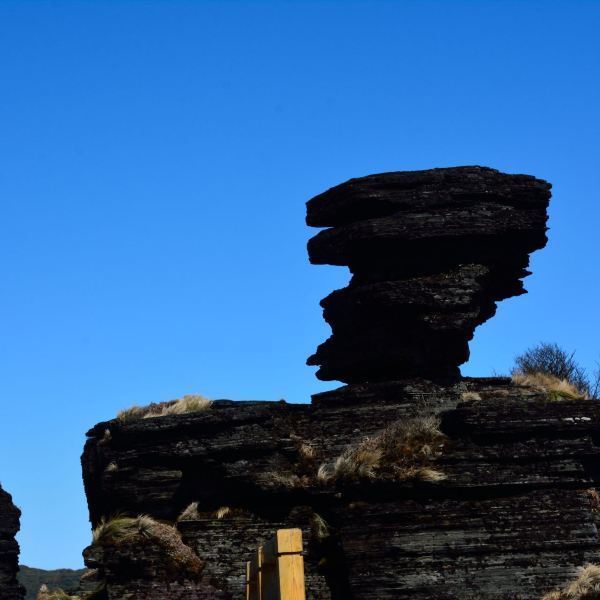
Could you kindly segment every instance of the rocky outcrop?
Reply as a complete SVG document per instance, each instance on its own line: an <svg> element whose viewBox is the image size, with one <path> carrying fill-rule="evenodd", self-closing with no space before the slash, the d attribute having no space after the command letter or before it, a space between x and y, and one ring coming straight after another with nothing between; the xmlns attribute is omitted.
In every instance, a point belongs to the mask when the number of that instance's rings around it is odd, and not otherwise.
<svg viewBox="0 0 600 600"><path fill-rule="evenodd" d="M204 580L230 598L242 597L245 559L280 527L298 526L305 534L308 599L512 599L533 600L570 580L578 566L600 560L594 487L600 484L600 406L592 401L551 402L541 391L515 386L505 379L469 379L445 387L420 380L351 386L315 396L312 405L294 405L277 402L215 402L210 410L200 413L147 419L126 423L115 421L100 424L90 431L83 458L84 476L93 522L116 511L148 514L173 523L192 502L198 506L176 524L186 544L205 561ZM390 477L322 480L318 475L319 466L331 464L390 423L407 421L424 413L440 415L446 448L431 463L444 478L432 482Z"/></svg>
<svg viewBox="0 0 600 600"><path fill-rule="evenodd" d="M494 315L498 300L525 293L521 279L528 274L529 253L544 246L550 184L527 175L508 175L484 167L458 167L423 171L387 173L354 179L331 189L307 202L307 224L318 227L329 227L310 240L308 249L311 262L317 264L348 265L353 275L348 287L334 292L323 300L324 318L331 326L333 334L309 359L308 364L321 366L316 374L320 379L359 383L369 381L392 380L408 376L458 376L458 368L469 356L468 344L476 327Z"/></svg>
<svg viewBox="0 0 600 600"><path fill-rule="evenodd" d="M348 265L354 275L349 286L322 301L333 335L310 361L321 366L320 377L350 382L339 389L315 395L311 404L216 401L199 412L116 419L91 428L81 460L92 525L113 514L148 515L177 531L178 539L204 563L197 578L164 568L165 561L153 546L91 546L84 554L109 599L243 598L245 560L280 527L297 527L303 530L308 600L536 600L571 581L580 566L600 561L598 522L600 515L600 403L566 398L502 378L459 378L458 367L468 356L468 342L476 326L494 313L497 300L522 293L529 253L544 245L549 185L532 177L503 174L480 166L372 176L343 184L308 202L308 223L328 228L308 243L312 262Z"/></svg>
<svg viewBox="0 0 600 600"><path fill-rule="evenodd" d="M3 600L20 600L24 599L25 589L17 582L19 546L14 538L19 529L20 510L13 505L11 496L0 487L0 598Z"/></svg>

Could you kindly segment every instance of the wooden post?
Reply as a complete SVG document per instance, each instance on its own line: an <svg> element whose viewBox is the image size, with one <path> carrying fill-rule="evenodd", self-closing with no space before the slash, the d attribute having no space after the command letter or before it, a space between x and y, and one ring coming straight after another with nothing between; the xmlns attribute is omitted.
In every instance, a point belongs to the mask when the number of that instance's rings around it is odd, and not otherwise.
<svg viewBox="0 0 600 600"><path fill-rule="evenodd" d="M246 600L263 600L262 587L263 548L259 547L254 555L246 565Z"/></svg>
<svg viewBox="0 0 600 600"><path fill-rule="evenodd" d="M302 533L300 529L284 529L278 531L273 539L264 545L262 559L262 600L305 600L304 567L302 554Z"/></svg>

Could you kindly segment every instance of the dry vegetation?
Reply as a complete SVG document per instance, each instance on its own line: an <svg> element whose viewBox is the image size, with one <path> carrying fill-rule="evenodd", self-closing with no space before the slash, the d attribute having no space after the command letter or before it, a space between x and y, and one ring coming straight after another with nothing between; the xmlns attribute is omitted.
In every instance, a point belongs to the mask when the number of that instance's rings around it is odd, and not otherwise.
<svg viewBox="0 0 600 600"><path fill-rule="evenodd" d="M51 590L45 584L41 586L36 596L36 600L106 600L107 596L106 595L105 585L102 581L95 590L91 592L80 592L81 595L74 594L70 594L59 588ZM82 577L82 582L86 577L86 573Z"/></svg>
<svg viewBox="0 0 600 600"><path fill-rule="evenodd" d="M330 529L329 525L323 517L319 514L315 512L312 516L310 524L311 526L311 532L314 538L319 541L322 541L326 539L330 536Z"/></svg>
<svg viewBox="0 0 600 600"><path fill-rule="evenodd" d="M177 529L173 526L158 522L146 515L140 515L136 517L119 515L107 520L103 519L93 532L93 544L103 546L144 543L158 546L164 553L166 566L188 576L197 577L202 572L202 563L196 555L188 546L184 544Z"/></svg>
<svg viewBox="0 0 600 600"><path fill-rule="evenodd" d="M590 398L586 392L581 391L572 383L565 379L560 379L556 376L540 372L532 373L517 373L512 374L512 380L516 385L534 387L547 394L548 398L553 401L570 400L582 400Z"/></svg>
<svg viewBox="0 0 600 600"><path fill-rule="evenodd" d="M160 417L170 415L200 412L210 408L212 401L200 395L186 395L179 399L160 403L153 403L144 407L134 406L123 410L118 413L117 419L124 422L141 419Z"/></svg>
<svg viewBox="0 0 600 600"><path fill-rule="evenodd" d="M532 383L525 383L545 389L553 400L597 398L600 393L600 364L598 364L596 370L591 374L575 360L575 352L568 352L557 344L544 342L531 347L515 358L515 363L512 373L513 377L528 377L533 378ZM552 379L545 380L546 375Z"/></svg>
<svg viewBox="0 0 600 600"><path fill-rule="evenodd" d="M595 488L590 488L584 491L589 499L592 512L596 513L600 513L600 495Z"/></svg>
<svg viewBox="0 0 600 600"><path fill-rule="evenodd" d="M219 520L223 519L231 513L231 508L227 506L223 506L221 507L215 511L214 516Z"/></svg>
<svg viewBox="0 0 600 600"><path fill-rule="evenodd" d="M42 585L36 597L36 600L80 600L80 596L73 596L68 594L61 589L49 590L46 585Z"/></svg>
<svg viewBox="0 0 600 600"><path fill-rule="evenodd" d="M267 471L267 472L260 474L257 478L260 484L270 487L283 490L288 490L306 487L311 484L311 478L307 475L299 475L295 473L286 473L274 471Z"/></svg>
<svg viewBox="0 0 600 600"><path fill-rule="evenodd" d="M181 521L198 520L201 518L200 514L198 510L198 502L193 502L186 507L180 514L177 518L177 522Z"/></svg>
<svg viewBox="0 0 600 600"><path fill-rule="evenodd" d="M336 459L333 463L321 465L318 472L318 478L323 481L341 480L348 481L391 477L396 480L404 481L408 480L436 482L445 479L445 475L432 466L433 461L443 452L447 439L439 428L440 424L438 417L426 416L397 422L389 426L376 436L364 440L359 446L350 449Z"/></svg>
<svg viewBox="0 0 600 600"><path fill-rule="evenodd" d="M600 600L600 566L593 565L589 565L581 570L577 578L561 590L550 592L544 595L542 600Z"/></svg>

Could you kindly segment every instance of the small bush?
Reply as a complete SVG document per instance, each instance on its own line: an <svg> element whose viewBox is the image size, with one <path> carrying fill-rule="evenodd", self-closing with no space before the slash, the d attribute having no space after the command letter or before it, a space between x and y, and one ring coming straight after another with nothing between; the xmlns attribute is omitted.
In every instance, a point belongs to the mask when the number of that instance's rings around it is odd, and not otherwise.
<svg viewBox="0 0 600 600"><path fill-rule="evenodd" d="M585 369L579 365L575 359L575 352L568 353L556 343L540 343L515 358L515 365L512 371L512 375L534 375L541 374L550 376L566 382L575 388L580 396L585 395L595 397L600 390L600 371L596 372L591 379Z"/></svg>
<svg viewBox="0 0 600 600"><path fill-rule="evenodd" d="M546 393L549 399L554 401L567 400L578 400L589 399L587 394L565 379L560 379L555 376L539 372L537 373L517 373L513 374L512 379L517 385L534 387Z"/></svg>
<svg viewBox="0 0 600 600"><path fill-rule="evenodd" d="M600 566L592 565L588 565L580 570L580 572L576 579L561 590L550 592L543 596L541 600L600 600Z"/></svg>
<svg viewBox="0 0 600 600"><path fill-rule="evenodd" d="M124 422L141 419L159 417L169 415L199 412L209 409L212 403L212 401L200 395L185 395L181 399L159 403L153 403L144 407L134 406L123 410L118 413L117 419Z"/></svg>
<svg viewBox="0 0 600 600"><path fill-rule="evenodd" d="M438 417L418 417L392 424L375 437L368 438L357 447L349 450L336 459L333 463L322 465L318 472L318 478L324 481L335 480L343 480L347 481L391 477L397 480L417 480L435 482L445 479L445 475L431 466L432 461L442 453L447 440L439 428L440 423Z"/></svg>

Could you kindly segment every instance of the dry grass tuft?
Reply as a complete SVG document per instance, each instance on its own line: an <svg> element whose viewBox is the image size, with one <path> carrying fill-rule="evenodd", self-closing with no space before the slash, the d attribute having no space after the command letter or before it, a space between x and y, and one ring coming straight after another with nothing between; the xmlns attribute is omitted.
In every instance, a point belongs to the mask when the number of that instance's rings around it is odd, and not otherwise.
<svg viewBox="0 0 600 600"><path fill-rule="evenodd" d="M539 372L537 373L516 373L512 375L512 380L516 385L533 387L547 393L549 399L553 401L570 400L584 400L590 398L587 394L565 379L560 379L555 376Z"/></svg>
<svg viewBox="0 0 600 600"><path fill-rule="evenodd" d="M153 403L144 407L134 406L123 410L118 413L117 419L123 422L172 415L199 412L209 409L212 403L212 401L200 395L185 395L181 399L159 403Z"/></svg>
<svg viewBox="0 0 600 600"><path fill-rule="evenodd" d="M542 600L600 600L600 566L592 565L588 565L581 569L576 579L561 590L547 593L542 598Z"/></svg>
<svg viewBox="0 0 600 600"><path fill-rule="evenodd" d="M152 518L146 515L139 515L136 517L131 517L119 514L109 519L102 518L99 524L93 531L93 544L100 544L115 543L124 539L138 537L151 537L153 527L156 523Z"/></svg>
<svg viewBox="0 0 600 600"><path fill-rule="evenodd" d="M299 447L298 450L300 457L304 460L310 461L316 458L316 452L314 447L306 442L302 442Z"/></svg>
<svg viewBox="0 0 600 600"><path fill-rule="evenodd" d="M193 502L186 507L177 518L177 522L181 521L196 520L200 520L200 515L198 509L198 502Z"/></svg>
<svg viewBox="0 0 600 600"><path fill-rule="evenodd" d="M150 544L160 548L164 556L163 565L168 569L195 578L200 575L203 567L199 558L188 546L184 544L179 533L175 527L157 521L146 515L141 515L134 517L119 515L108 520L103 519L93 533L93 544L98 546ZM136 552L133 548L130 552Z"/></svg>
<svg viewBox="0 0 600 600"><path fill-rule="evenodd" d="M470 391L468 391L461 394L461 400L466 402L473 401L479 401L482 399L480 394L476 392Z"/></svg>
<svg viewBox="0 0 600 600"><path fill-rule="evenodd" d="M226 506L221 506L215 513L215 517L219 520L223 519L225 517L231 513L231 511L230 507Z"/></svg>
<svg viewBox="0 0 600 600"><path fill-rule="evenodd" d="M330 529L328 524L324 518L318 513L313 513L310 524L313 537L318 541L322 541L330 537Z"/></svg>
<svg viewBox="0 0 600 600"><path fill-rule="evenodd" d="M596 513L600 512L600 495L595 488L590 488L584 491L589 499L592 512Z"/></svg>
<svg viewBox="0 0 600 600"><path fill-rule="evenodd" d="M258 481L261 485L282 490L288 490L302 488L310 484L310 478L306 475L300 476L294 473L285 473L272 471L268 471L258 476Z"/></svg>
<svg viewBox="0 0 600 600"><path fill-rule="evenodd" d="M445 479L445 475L431 466L432 461L442 453L447 439L439 429L440 423L437 417L427 416L394 423L372 438L367 438L357 447L349 450L330 464L321 465L317 477L323 481L337 480L354 481L362 479L372 479L382 477L391 477L396 480L415 480L435 482Z"/></svg>
<svg viewBox="0 0 600 600"><path fill-rule="evenodd" d="M40 588L35 600L80 600L80 596L73 596L68 594L61 589L52 590L52 591L48 589L47 585L43 584Z"/></svg>

